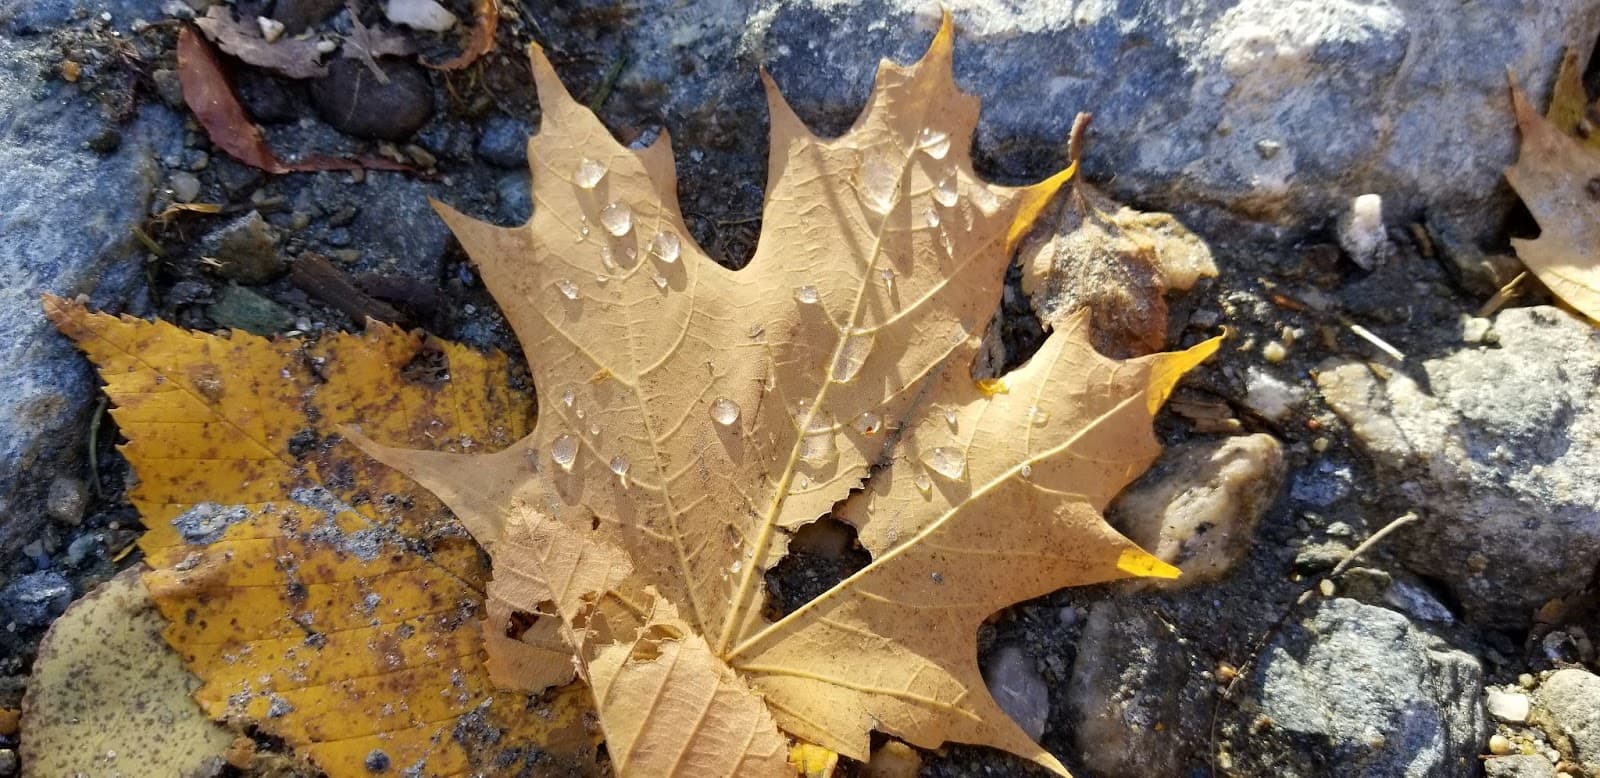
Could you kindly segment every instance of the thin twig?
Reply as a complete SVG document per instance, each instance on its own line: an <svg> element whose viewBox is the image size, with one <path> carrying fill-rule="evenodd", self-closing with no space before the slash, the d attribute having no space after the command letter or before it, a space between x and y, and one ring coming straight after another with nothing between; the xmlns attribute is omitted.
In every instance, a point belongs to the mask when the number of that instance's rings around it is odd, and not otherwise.
<svg viewBox="0 0 1600 778"><path fill-rule="evenodd" d="M89 424L87 440L87 456L94 494L98 497L103 497L98 459L98 439L102 421L108 406L108 399L102 395L97 402Z"/></svg>
<svg viewBox="0 0 1600 778"><path fill-rule="evenodd" d="M1486 318L1497 311L1516 294L1517 288L1528 275L1527 271L1523 271L1496 291L1477 311L1476 316L1480 318Z"/></svg>
<svg viewBox="0 0 1600 778"><path fill-rule="evenodd" d="M1347 321L1346 325L1351 332L1367 341L1397 361L1405 361L1405 355L1395 347L1362 325Z"/></svg>
<svg viewBox="0 0 1600 778"><path fill-rule="evenodd" d="M1358 558L1395 531L1419 519L1415 512L1408 512L1393 520L1375 532L1346 555L1333 569L1327 577L1332 578L1339 576Z"/></svg>
<svg viewBox="0 0 1600 778"><path fill-rule="evenodd" d="M627 61L626 56L619 56L611 65L602 81L597 87L594 94L586 104L591 112L597 113L609 97Z"/></svg>

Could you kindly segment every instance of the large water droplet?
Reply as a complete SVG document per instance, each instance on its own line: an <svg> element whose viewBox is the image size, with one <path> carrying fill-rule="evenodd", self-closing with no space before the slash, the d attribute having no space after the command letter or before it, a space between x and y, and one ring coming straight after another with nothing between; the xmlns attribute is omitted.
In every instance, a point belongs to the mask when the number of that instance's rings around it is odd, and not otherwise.
<svg viewBox="0 0 1600 778"><path fill-rule="evenodd" d="M604 165L591 159L585 158L579 162L574 175L574 182L582 189L593 189L604 177L607 171Z"/></svg>
<svg viewBox="0 0 1600 778"><path fill-rule="evenodd" d="M800 459L808 465L817 466L823 466L832 463L838 456L834 432L830 427L806 433L801 439L800 452Z"/></svg>
<svg viewBox="0 0 1600 778"><path fill-rule="evenodd" d="M940 446L932 448L922 452L921 458L924 464L932 471L946 478L954 480L960 478L965 471L966 463L965 455L957 448Z"/></svg>
<svg viewBox="0 0 1600 778"><path fill-rule="evenodd" d="M867 206L874 211L881 214L888 213L893 206L896 191L899 181L899 169L887 159L881 156L873 156L864 164L861 194Z"/></svg>
<svg viewBox="0 0 1600 778"><path fill-rule="evenodd" d="M803 304L816 304L820 298L819 293L816 287L811 285L802 285L795 290L794 296L797 301Z"/></svg>
<svg viewBox="0 0 1600 778"><path fill-rule="evenodd" d="M841 347L833 368L833 380L843 383L852 380L857 374L869 355L875 343L875 335L869 332L849 335Z"/></svg>
<svg viewBox="0 0 1600 778"><path fill-rule="evenodd" d="M560 293L568 300L576 300L579 294L579 288L571 281L566 279L562 279L555 282Z"/></svg>
<svg viewBox="0 0 1600 778"><path fill-rule="evenodd" d="M943 159L947 154L950 148L950 138L946 132L930 127L924 127L919 134L917 145L919 149L934 159Z"/></svg>
<svg viewBox="0 0 1600 778"><path fill-rule="evenodd" d="M554 440L551 446L551 458L563 471L570 471L575 461L579 445L578 439L572 435L563 433Z"/></svg>
<svg viewBox="0 0 1600 778"><path fill-rule="evenodd" d="M740 413L740 408L735 402L723 397L717 397L709 407L709 413L712 420L721 426L730 426L738 420Z"/></svg>
<svg viewBox="0 0 1600 778"><path fill-rule="evenodd" d="M612 458L609 463L609 467L612 472L621 479L625 480L630 466L628 459L624 456L618 455Z"/></svg>
<svg viewBox="0 0 1600 778"><path fill-rule="evenodd" d="M954 206L958 200L958 194L956 177L952 173L938 183L933 193L934 200L940 204L947 207Z"/></svg>
<svg viewBox="0 0 1600 778"><path fill-rule="evenodd" d="M852 426L859 432L865 435L874 435L882 429L881 418L876 414L869 411L861 414L852 422Z"/></svg>
<svg viewBox="0 0 1600 778"><path fill-rule="evenodd" d="M674 232L658 232L654 237L651 244L651 250L661 261L669 264L677 261L681 250L681 238Z"/></svg>
<svg viewBox="0 0 1600 778"><path fill-rule="evenodd" d="M619 237L628 233L632 227L632 209L624 202L612 202L603 209L600 214L600 222L611 235Z"/></svg>

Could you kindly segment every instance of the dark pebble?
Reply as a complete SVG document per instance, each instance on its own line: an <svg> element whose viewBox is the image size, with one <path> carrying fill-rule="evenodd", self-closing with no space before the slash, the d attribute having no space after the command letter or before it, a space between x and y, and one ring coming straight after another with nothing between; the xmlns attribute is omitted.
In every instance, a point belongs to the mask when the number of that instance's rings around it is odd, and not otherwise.
<svg viewBox="0 0 1600 778"><path fill-rule="evenodd" d="M375 749L369 753L365 760L365 767L369 772L378 773L386 772L389 768L391 763L391 759L384 751Z"/></svg>
<svg viewBox="0 0 1600 778"><path fill-rule="evenodd" d="M286 122L298 118L297 106L303 104L303 99L296 94L296 87L286 79L278 78L258 70L243 68L237 72L235 79L236 92L252 118L259 122L269 124Z"/></svg>
<svg viewBox="0 0 1600 778"><path fill-rule="evenodd" d="M0 602L10 619L21 626L36 627L47 625L69 605L73 597L71 584L59 573L52 571L40 571L18 577L0 593Z"/></svg>
<svg viewBox="0 0 1600 778"><path fill-rule="evenodd" d="M381 84L366 65L356 59L340 58L330 63L329 75L313 82L311 90L313 101L323 119L342 132L357 137L396 141L407 139L427 122L433 111L433 91L425 70L412 63L389 59L379 61L390 82Z"/></svg>
<svg viewBox="0 0 1600 778"><path fill-rule="evenodd" d="M323 239L326 244L336 247L344 247L350 245L351 241L351 236L348 229L340 227L328 230Z"/></svg>
<svg viewBox="0 0 1600 778"><path fill-rule="evenodd" d="M494 116L484 122L477 146L477 152L480 157L492 164L507 168L525 168L527 164L527 142L533 126L527 121L504 116Z"/></svg>
<svg viewBox="0 0 1600 778"><path fill-rule="evenodd" d="M87 141L88 147L95 152L106 154L116 151L122 143L122 134L114 128L106 128L97 133Z"/></svg>

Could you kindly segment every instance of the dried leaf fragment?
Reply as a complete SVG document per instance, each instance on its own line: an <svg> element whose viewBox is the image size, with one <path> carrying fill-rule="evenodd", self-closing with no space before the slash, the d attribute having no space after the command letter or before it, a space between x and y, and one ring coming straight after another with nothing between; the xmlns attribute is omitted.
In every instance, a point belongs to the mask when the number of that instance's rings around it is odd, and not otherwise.
<svg viewBox="0 0 1600 778"><path fill-rule="evenodd" d="M325 76L328 71L321 61L324 52L319 48L320 41L314 38L282 37L270 42L262 36L259 25L235 19L231 10L225 5L215 5L208 9L206 15L195 20L195 24L225 52L251 65L268 69L294 79L307 79Z"/></svg>
<svg viewBox="0 0 1600 778"><path fill-rule="evenodd" d="M1513 109L1523 138L1518 160L1504 171L1507 179L1537 221L1541 231L1537 239L1512 239L1513 248L1532 273L1559 298L1592 320L1600 319L1600 151L1560 131L1553 122L1539 115L1516 87L1512 88Z"/></svg>

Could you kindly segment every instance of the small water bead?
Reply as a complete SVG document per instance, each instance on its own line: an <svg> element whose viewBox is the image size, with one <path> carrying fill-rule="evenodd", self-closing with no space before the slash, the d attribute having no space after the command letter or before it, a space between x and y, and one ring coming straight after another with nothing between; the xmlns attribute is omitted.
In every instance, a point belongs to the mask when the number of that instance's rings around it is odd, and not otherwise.
<svg viewBox="0 0 1600 778"><path fill-rule="evenodd" d="M722 426L730 426L738 420L740 413L740 408L735 402L723 397L717 397L709 407L709 413L713 421Z"/></svg>
<svg viewBox="0 0 1600 778"><path fill-rule="evenodd" d="M676 262L681 253L681 238L674 232L658 232L652 240L651 250L662 262L670 264Z"/></svg>
<svg viewBox="0 0 1600 778"><path fill-rule="evenodd" d="M799 473L795 476L794 483L795 488L801 490L808 489L812 484L811 479L805 473Z"/></svg>
<svg viewBox="0 0 1600 778"><path fill-rule="evenodd" d="M592 422L589 428L589 432L591 436L597 436L601 433L601 428L598 422Z"/></svg>
<svg viewBox="0 0 1600 778"><path fill-rule="evenodd" d="M605 270L609 272L616 272L621 269L615 260L613 252L609 246L602 245L599 250L602 265Z"/></svg>
<svg viewBox="0 0 1600 778"><path fill-rule="evenodd" d="M922 453L921 458L923 463L934 472L946 478L953 480L961 478L965 471L966 464L965 455L959 450L954 447L933 447Z"/></svg>
<svg viewBox="0 0 1600 778"><path fill-rule="evenodd" d="M551 459L564 471L570 471L575 461L579 445L578 440L575 436L563 433L554 440L551 446Z"/></svg>
<svg viewBox="0 0 1600 778"><path fill-rule="evenodd" d="M742 560L736 560L730 565L730 570L733 574L737 574L741 572L742 568Z"/></svg>
<svg viewBox="0 0 1600 778"><path fill-rule="evenodd" d="M1000 208L1000 202L995 193L985 186L980 186L973 189L972 200L986 217L993 214Z"/></svg>
<svg viewBox="0 0 1600 778"><path fill-rule="evenodd" d="M946 408L942 410L943 418L952 431L957 431L958 427L958 415L956 410L952 408Z"/></svg>
<svg viewBox="0 0 1600 778"><path fill-rule="evenodd" d="M802 285L795 290L794 296L797 301L803 304L815 304L819 301L820 297L819 293L816 287L811 285Z"/></svg>
<svg viewBox="0 0 1600 778"><path fill-rule="evenodd" d="M886 214L892 209L899 180L899 169L887 159L881 156L874 156L867 161L863 168L862 189L861 193L868 207L877 213Z"/></svg>
<svg viewBox="0 0 1600 778"><path fill-rule="evenodd" d="M1050 413L1035 406L1030 406L1029 411L1029 416L1034 426L1044 426L1050 421Z"/></svg>
<svg viewBox="0 0 1600 778"><path fill-rule="evenodd" d="M942 584L944 580L942 573L938 571L934 571L930 574L930 578L934 584Z"/></svg>
<svg viewBox="0 0 1600 778"><path fill-rule="evenodd" d="M873 435L880 431L882 427L881 418L876 414L870 411L863 413L852 422L852 425L856 430L865 435Z"/></svg>
<svg viewBox="0 0 1600 778"><path fill-rule="evenodd" d="M955 176L951 174L940 181L933 192L933 199L940 204L947 207L954 206L958 200L957 182Z"/></svg>
<svg viewBox="0 0 1600 778"><path fill-rule="evenodd" d="M943 159L947 154L950 148L950 139L948 133L931 127L924 127L919 134L917 145L919 149L933 159Z"/></svg>
<svg viewBox="0 0 1600 778"><path fill-rule="evenodd" d="M574 389L568 387L563 393L561 397L562 403L569 408L573 406L576 398Z"/></svg>
<svg viewBox="0 0 1600 778"><path fill-rule="evenodd" d="M572 281L565 279L561 279L556 282L557 287L562 296L569 300L577 300L579 293L579 289Z"/></svg>
<svg viewBox="0 0 1600 778"><path fill-rule="evenodd" d="M913 480L915 487L926 497L931 493L932 485L931 480L926 473L918 472Z"/></svg>
<svg viewBox="0 0 1600 778"><path fill-rule="evenodd" d="M1031 464L1025 463L1020 466L1020 473L1023 478L1030 478L1033 471Z"/></svg>
<svg viewBox="0 0 1600 778"><path fill-rule="evenodd" d="M814 466L822 466L830 464L837 459L838 453L833 432L830 428L824 430L808 432L802 438L800 444L800 459L807 464Z"/></svg>
<svg viewBox="0 0 1600 778"><path fill-rule="evenodd" d="M833 380L841 383L848 382L856 376L875 344L875 336L871 333L862 333L849 336L841 347L833 368Z"/></svg>
<svg viewBox="0 0 1600 778"><path fill-rule="evenodd" d="M600 214L600 222L611 235L619 237L628 233L632 227L632 209L624 202L612 202L603 209Z"/></svg>
<svg viewBox="0 0 1600 778"><path fill-rule="evenodd" d="M941 223L941 217L935 208L926 208L923 214L923 220L926 226L930 228L938 227Z"/></svg>
<svg viewBox="0 0 1600 778"><path fill-rule="evenodd" d="M889 268L882 268L879 274L883 282L887 293L893 294L895 281L895 272Z"/></svg>
<svg viewBox="0 0 1600 778"><path fill-rule="evenodd" d="M581 408L577 408L574 412L577 419L582 420L586 417L586 412Z"/></svg>
<svg viewBox="0 0 1600 778"><path fill-rule="evenodd" d="M602 164L591 159L583 158L577 166L574 177L574 182L582 189L594 189L607 173L606 167Z"/></svg>
<svg viewBox="0 0 1600 778"><path fill-rule="evenodd" d="M609 467L612 472L621 479L625 479L629 469L630 464L626 457L618 455L612 458L609 463Z"/></svg>
<svg viewBox="0 0 1600 778"><path fill-rule="evenodd" d="M652 279L657 288L663 290L667 288L669 281L665 276L659 273L654 273Z"/></svg>

